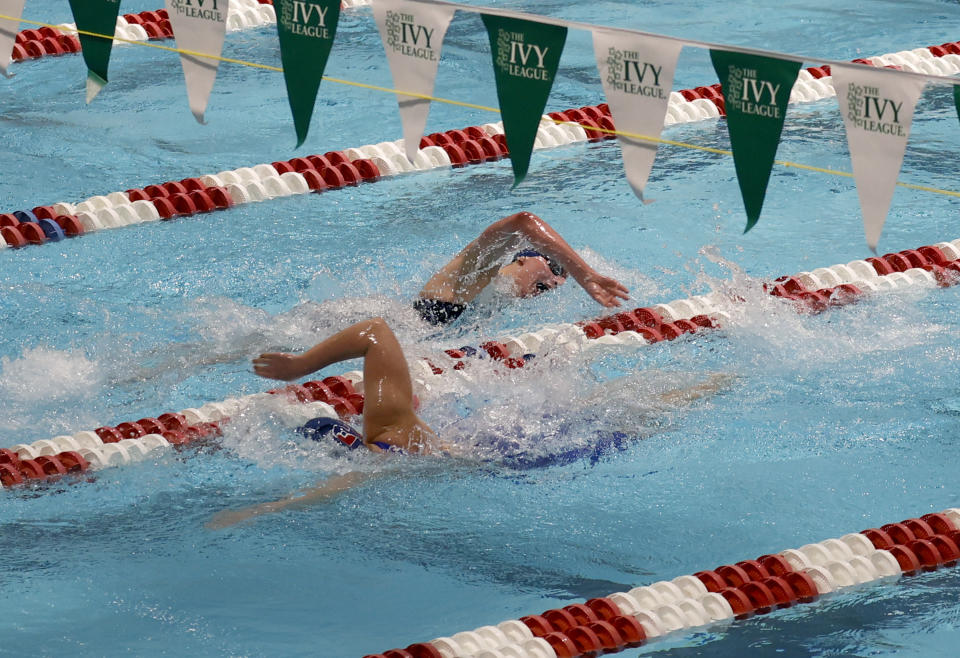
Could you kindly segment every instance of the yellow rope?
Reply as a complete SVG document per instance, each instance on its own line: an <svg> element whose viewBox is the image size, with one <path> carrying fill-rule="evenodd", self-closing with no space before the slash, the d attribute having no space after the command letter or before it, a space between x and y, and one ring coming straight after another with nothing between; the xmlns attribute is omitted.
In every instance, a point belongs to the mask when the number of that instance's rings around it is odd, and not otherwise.
<svg viewBox="0 0 960 658"><path fill-rule="evenodd" d="M81 30L74 30L79 34L172 52L190 56L199 57L277 72L283 72L282 68L264 64L182 49L136 40L132 40ZM500 114L500 110L497 108L379 86L323 76L322 80L344 85L413 97L431 101L486 111ZM615 135L660 144L723 155L732 156L732 151L622 131L599 127L587 129L592 131ZM852 173L807 165L789 161L775 160L774 164L782 166L850 178L854 177ZM897 181L896 186L960 198L960 192L907 183ZM56 25L0 14L0 18L54 29L58 29ZM578 126L583 127L581 123L552 119L555 124Z"/></svg>

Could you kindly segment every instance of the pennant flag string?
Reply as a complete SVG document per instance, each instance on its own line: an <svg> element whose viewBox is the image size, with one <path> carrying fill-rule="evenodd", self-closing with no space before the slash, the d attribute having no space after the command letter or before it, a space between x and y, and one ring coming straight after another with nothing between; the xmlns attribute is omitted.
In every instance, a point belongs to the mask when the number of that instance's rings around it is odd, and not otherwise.
<svg viewBox="0 0 960 658"><path fill-rule="evenodd" d="M717 49L743 54L770 57L791 61L804 62L815 62L822 66L849 65L850 61L830 59L818 56L808 56L694 40L624 28L615 28L530 14L508 10L494 9L447 2L440 0L409 0L407 2L444 6L473 13L482 13L531 20L542 23L591 31L599 29L604 30L613 30L624 33L677 41L682 45L706 49ZM114 40L130 44L150 47L235 63L273 70L281 70L274 67L202 53L182 50L146 42L114 37ZM954 86L958 84L956 77L880 67L875 70L891 75L911 76L924 79L929 82ZM59 25L26 19L0 13L0 19L24 23L57 29ZM107 35L72 30L79 33L102 37ZM403 91L407 95L417 95Z"/></svg>
<svg viewBox="0 0 960 658"><path fill-rule="evenodd" d="M802 63L807 62L816 62L820 65L849 65L850 61L834 60L817 56L809 56L703 41L687 39L627 28L615 28L594 24L555 18L511 10L476 6L450 2L443 0L409 0L409 2L438 6L444 6L468 12L534 21L545 24L589 31L602 30L613 30L628 34L676 41L682 45L706 49L717 49L740 54L775 58ZM877 71L883 71L887 74L912 76L941 84L957 85L957 79L949 76L929 74L920 72L888 69L884 67L877 67Z"/></svg>
<svg viewBox="0 0 960 658"><path fill-rule="evenodd" d="M499 109L483 105L389 88L383 86L323 76L323 81L388 93L404 95L447 104L496 113L500 113ZM591 131L671 146L721 155L732 156L732 151L725 149L700 145L625 131L591 126ZM143 41L130 40L114 36L114 40L137 46L152 48L177 53L209 58L233 64L276 72L284 72L281 67L238 59L195 52ZM775 165L848 178L854 178L852 173L782 160L774 160ZM897 181L897 186L915 190L960 198L960 191L950 190ZM0 19L19 20L24 23L45 27L57 28L53 24L0 14ZM561 125L582 126L576 122L558 120L550 118L553 123ZM107 35L83 31L90 36L105 38Z"/></svg>
<svg viewBox="0 0 960 658"><path fill-rule="evenodd" d="M848 61L827 59L819 57L804 57L754 49L692 41L634 30L616 29L617 31L677 40L683 45L707 48L714 47L732 52L739 52L802 62L816 62L823 66L848 65ZM128 44L196 56L261 69L282 72L282 68L264 64L157 44L114 36L113 40ZM390 92L445 103L489 111L500 112L496 108L406 91L401 91L380 86L335 79L325 76L322 79L341 84ZM948 76L928 74L914 71L898 70L877 67L876 70L894 75L912 76L919 77L933 83L957 86L957 78ZM58 29L59 25L0 13L0 19L20 22L33 25ZM450 5L458 9L463 9L478 13L477 7L447 3L434 2L434 0L408 0L414 2ZM584 24L537 17L542 22L560 24L587 29L588 24ZM80 30L71 30L77 33L106 39L108 35ZM532 16L527 14L497 10L488 12L507 15ZM958 116L960 116L960 105L958 105Z"/></svg>

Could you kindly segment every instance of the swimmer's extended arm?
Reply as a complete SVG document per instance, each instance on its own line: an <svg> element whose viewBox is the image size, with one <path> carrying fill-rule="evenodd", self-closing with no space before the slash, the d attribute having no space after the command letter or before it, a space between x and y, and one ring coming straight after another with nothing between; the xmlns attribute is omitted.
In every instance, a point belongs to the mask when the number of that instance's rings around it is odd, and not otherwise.
<svg viewBox="0 0 960 658"><path fill-rule="evenodd" d="M604 306L619 306L618 298L626 299L628 290L613 278L602 276L592 269L548 223L533 213L520 212L498 220L489 226L428 281L420 293L420 297L459 303L471 302L495 277L503 260L527 244L562 265L593 298Z"/></svg>
<svg viewBox="0 0 960 658"><path fill-rule="evenodd" d="M278 512L287 509L296 509L310 506L317 503L325 501L342 492L359 484L372 477L373 473L349 472L345 474L332 477L317 486L280 500L259 504L236 510L225 510L216 514L205 526L211 529L221 529L266 514Z"/></svg>
<svg viewBox="0 0 960 658"><path fill-rule="evenodd" d="M668 391L660 395L661 400L669 404L682 404L694 401L701 398L716 394L720 390L729 386L736 378L732 375L721 373L712 373L707 380L701 383L687 388Z"/></svg>

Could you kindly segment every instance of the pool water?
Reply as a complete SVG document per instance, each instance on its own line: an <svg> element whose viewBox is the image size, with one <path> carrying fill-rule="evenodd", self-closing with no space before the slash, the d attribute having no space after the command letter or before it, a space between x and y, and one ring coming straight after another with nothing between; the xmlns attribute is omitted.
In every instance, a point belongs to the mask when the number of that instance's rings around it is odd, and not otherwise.
<svg viewBox="0 0 960 658"><path fill-rule="evenodd" d="M958 289L926 289L878 295L820 316L798 315L786 302L762 295L763 280L868 256L852 180L775 168L759 225L747 234L731 158L662 146L642 206L626 185L616 143L606 141L536 152L527 181L513 190L509 161L411 174L362 186L241 206L227 211L100 232L45 246L0 252L0 444L5 446L184 408L270 388L250 372L249 359L265 349L303 349L349 323L376 313L387 318L412 356L599 314L600 309L574 284L493 316L481 316L438 335L423 328L408 304L427 277L495 218L526 208L549 220L596 268L625 282L637 307L718 289L746 298L726 330L642 348L611 348L535 360L528 368L501 373L480 363L471 382L441 379L425 398L424 417L450 439L467 445L481 435L512 439L533 453L594 445L616 431L634 439L595 458L530 470L490 461L348 455L299 440L266 404L231 423L217 446L167 453L136 465L99 471L83 480L0 491L2 655L364 655L960 504L953 453L960 414ZM115 48L109 86L86 107L81 57L48 58L16 65L0 110L3 212L259 163L396 139L401 133L393 95L323 83L309 139L298 151L280 74L222 63L203 127L190 116L177 57L150 48ZM686 37L843 60L952 41L956 2L750 2L744 3L498 1L494 6ZM804 606L658 641L623 656L670 650L677 655L953 655L958 636L957 571L946 569L893 583L853 588ZM930 86L919 103L901 181L954 190L953 160L960 134L949 88ZM486 36L478 16L459 11L448 33L436 87L438 96L483 104L495 97ZM835 99L790 107L778 158L849 171L849 156ZM953 197L898 188L880 245L882 253L957 238ZM378 476L328 503L214 533L203 526L218 511L274 499L328 476L355 468ZM344 10L327 75L381 85L391 81L369 8ZM571 30L548 110L602 102L588 33ZM225 56L279 65L273 26L227 35ZM656 401L659 393L697 383L716 371L732 377L720 394L676 409ZM715 83L707 51L687 47L677 70L676 89ZM669 139L728 148L725 123L712 120L665 129ZM434 103L428 132L494 121L492 114ZM70 20L66 2L32 0L23 17L57 23ZM123 12L156 9L160 2L125 1Z"/></svg>

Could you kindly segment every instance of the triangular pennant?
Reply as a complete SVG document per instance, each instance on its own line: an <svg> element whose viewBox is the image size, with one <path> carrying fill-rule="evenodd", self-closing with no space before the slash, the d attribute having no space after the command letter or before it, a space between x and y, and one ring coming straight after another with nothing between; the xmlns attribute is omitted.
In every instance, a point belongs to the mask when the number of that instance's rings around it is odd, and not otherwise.
<svg viewBox="0 0 960 658"><path fill-rule="evenodd" d="M69 0L78 31L84 60L88 69L86 102L90 103L108 81L108 68L120 5L120 0ZM85 31L109 36L109 39L81 33Z"/></svg>
<svg viewBox="0 0 960 658"><path fill-rule="evenodd" d="M284 76L297 137L297 147L302 145L307 136L318 90L335 36L340 10L340 0L274 0Z"/></svg>
<svg viewBox="0 0 960 658"><path fill-rule="evenodd" d="M960 119L960 86L954 84L953 89L953 96L956 110L958 115L958 119Z"/></svg>
<svg viewBox="0 0 960 658"><path fill-rule="evenodd" d="M406 0L373 0L373 11L381 36L396 89L428 96L432 96L443 40L456 8L440 5L428 5ZM430 105L429 99L397 94L406 154L407 158L412 161L419 149L419 143L424 133Z"/></svg>
<svg viewBox="0 0 960 658"><path fill-rule="evenodd" d="M190 109L199 123L204 123L204 115L216 76L225 36L229 0L164 0L178 49L215 56L213 58L181 53L180 57L186 83Z"/></svg>
<svg viewBox="0 0 960 658"><path fill-rule="evenodd" d="M530 158L540 122L555 76L567 34L566 27L482 13L482 18L488 33L493 59L497 91L505 134L515 178L514 186L519 184L527 174Z"/></svg>
<svg viewBox="0 0 960 658"><path fill-rule="evenodd" d="M887 69L879 69L857 64L832 65L832 82L836 91L845 126L855 182L861 206L866 240L871 250L875 251L887 216L906 147L916 103L925 85L925 79L919 76L903 74Z"/></svg>
<svg viewBox="0 0 960 658"><path fill-rule="evenodd" d="M781 134L790 94L800 69L801 63L766 57L711 49L711 60L721 83L735 167L748 221L744 232L749 231L759 219L770 175Z"/></svg>
<svg viewBox="0 0 960 658"><path fill-rule="evenodd" d="M19 21L26 0L0 0L0 14L16 18L16 20L0 19L0 71L6 77L12 77L8 70L12 58L12 53L17 33L19 29Z"/></svg>
<svg viewBox="0 0 960 658"><path fill-rule="evenodd" d="M618 131L658 138L661 134L678 57L682 48L681 42L672 39L644 36L622 31L598 28L593 31L594 49L598 68L608 104ZM641 200L657 151L657 142L619 135L626 177L634 192Z"/></svg>

